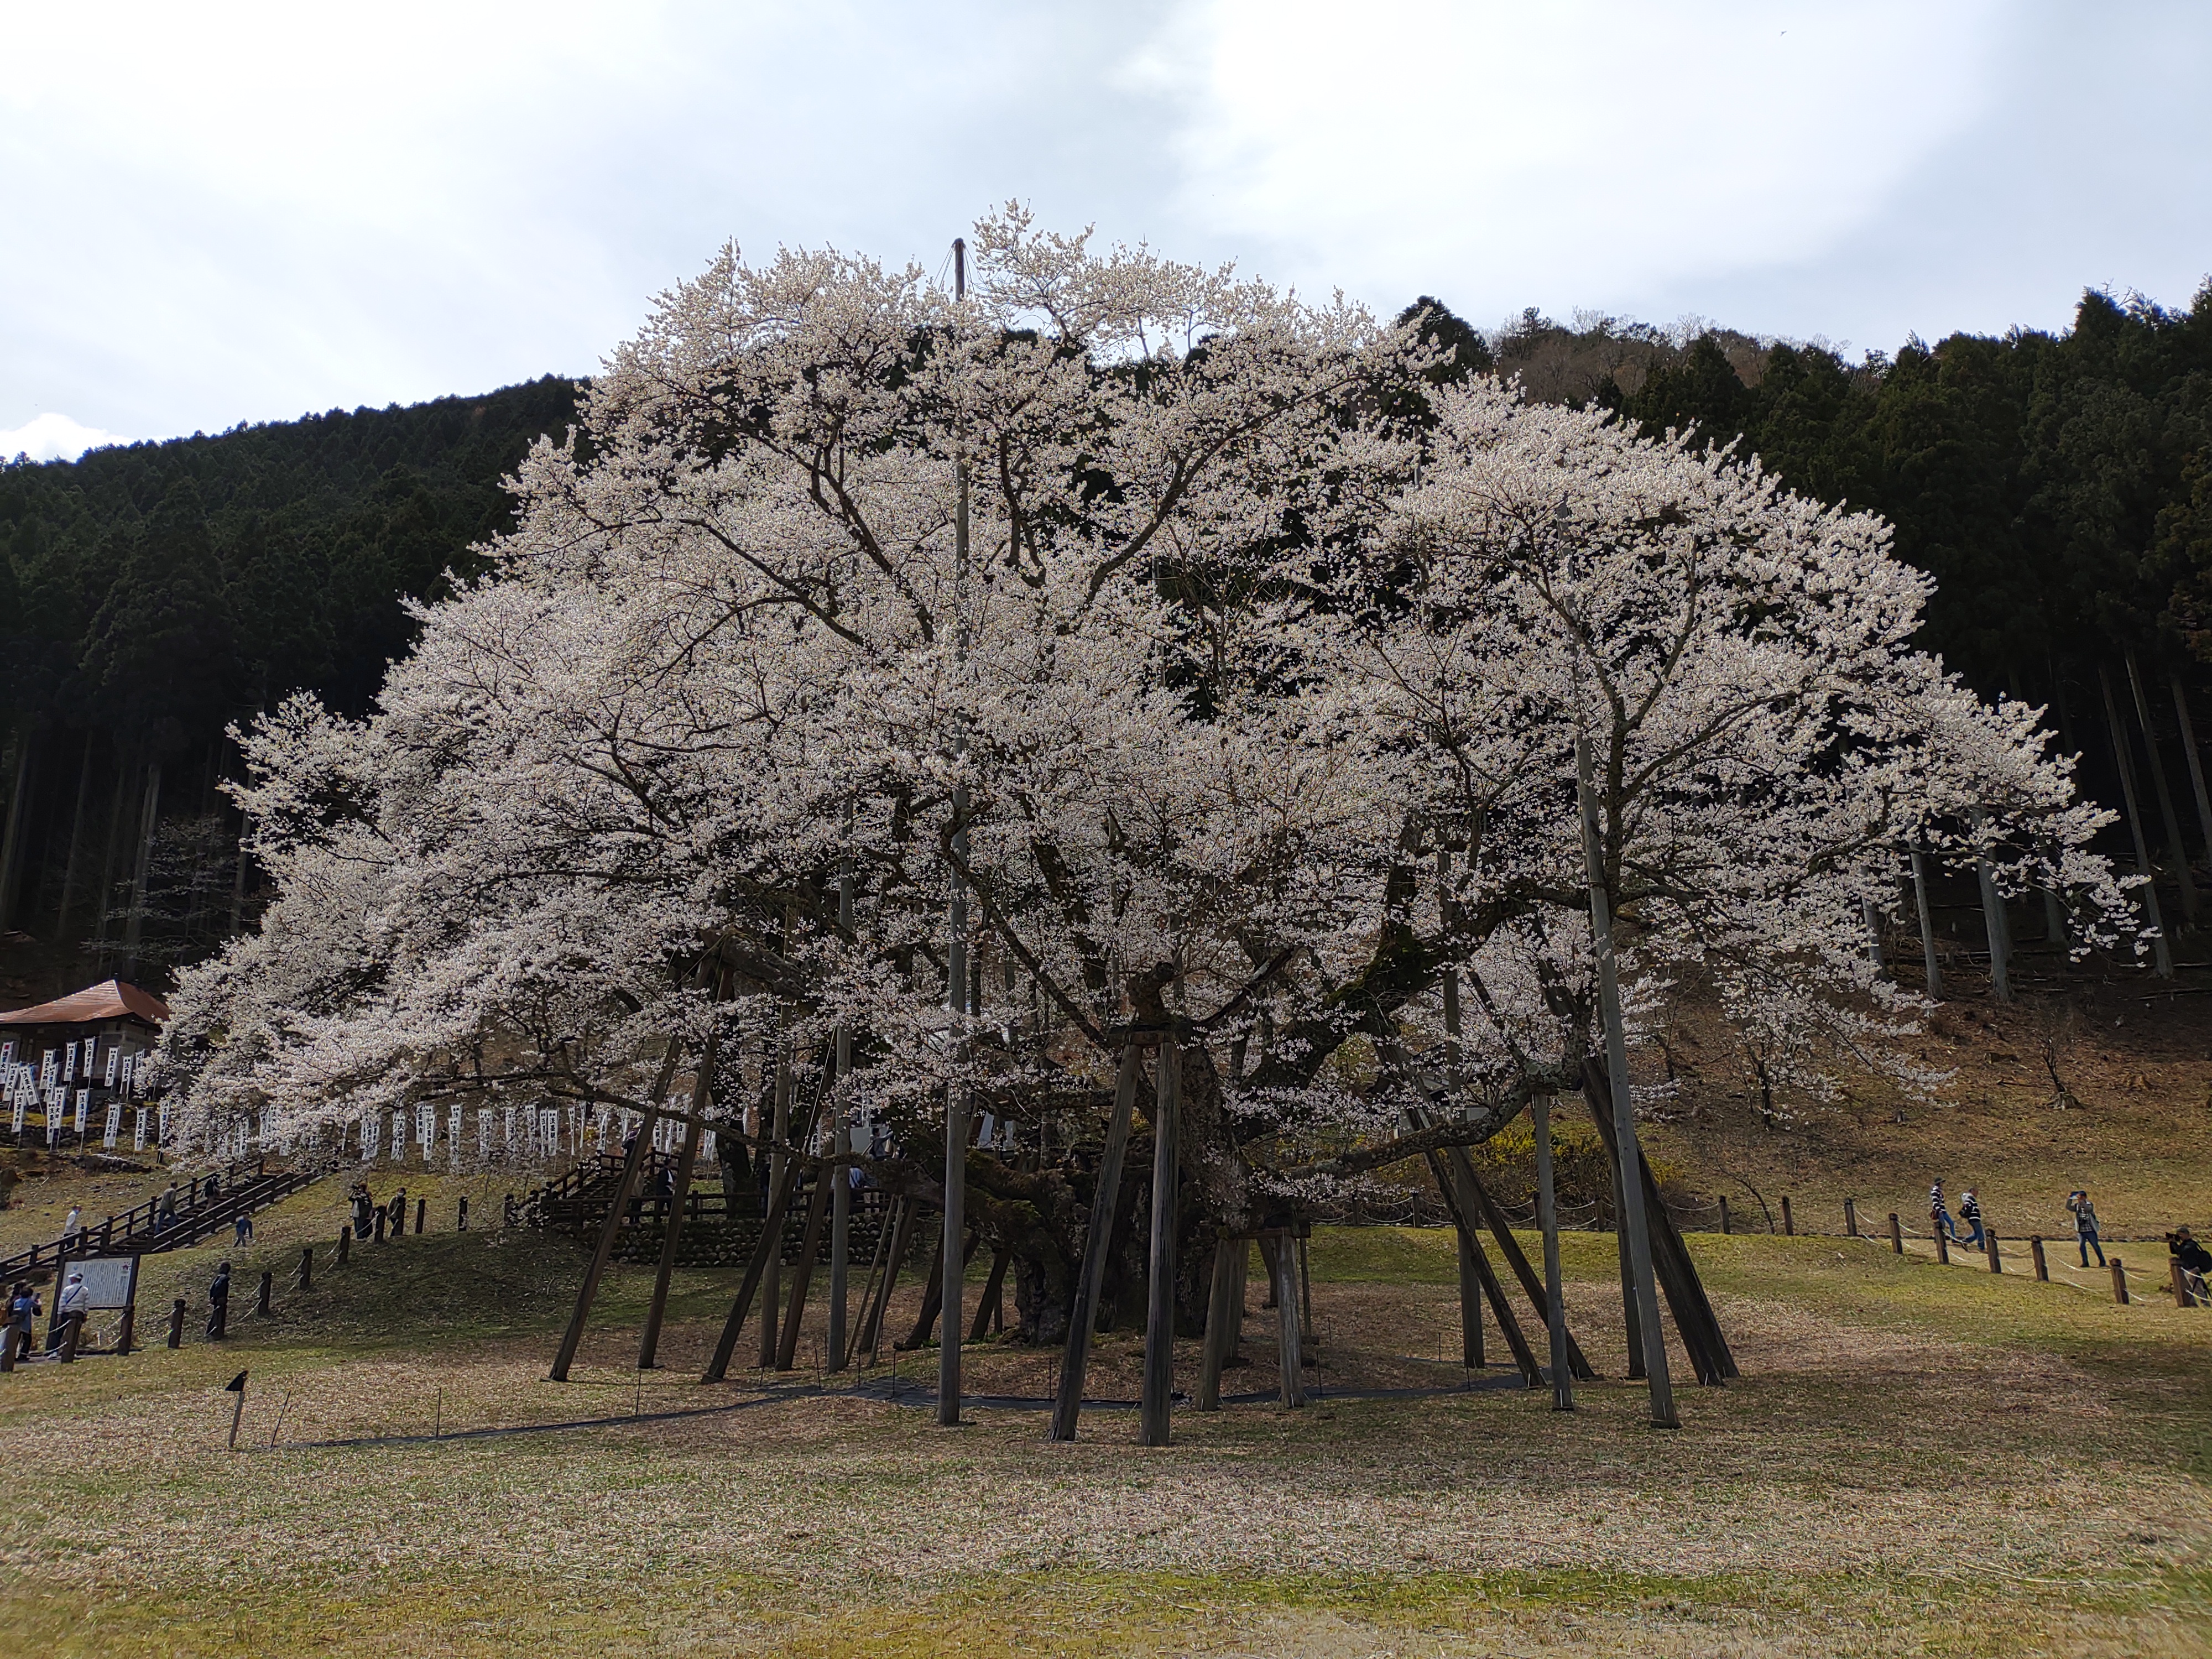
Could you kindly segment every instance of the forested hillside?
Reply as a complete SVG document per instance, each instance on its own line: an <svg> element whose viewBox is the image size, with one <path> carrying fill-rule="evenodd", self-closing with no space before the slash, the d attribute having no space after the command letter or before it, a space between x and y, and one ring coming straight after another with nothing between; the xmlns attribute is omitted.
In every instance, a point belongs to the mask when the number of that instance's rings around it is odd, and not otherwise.
<svg viewBox="0 0 2212 1659"><path fill-rule="evenodd" d="M538 434L561 434L573 417L577 386L553 377L480 397L319 416L91 453L77 462L0 467L0 678L8 811L0 859L0 932L13 930L15 993L46 994L71 979L120 971L155 983L252 919L252 879L216 781L234 762L222 728L301 686L350 710L364 708L410 633L403 600L435 595L507 512L499 480ZM2197 908L2185 852L2212 857L2212 815L2189 721L2212 650L2212 286L2185 312L2088 294L2067 334L1960 335L1852 362L1828 348L1584 318L1565 326L1530 312L1504 329L1480 332L1430 300L1430 331L1458 347L1462 366L1517 376L1533 398L1609 407L1656 431L1693 423L1717 442L1738 441L1802 492L1881 512L1896 526L1899 552L1938 580L1923 640L1981 688L2047 702L2065 748L2085 751L2087 788L2118 810L2125 805L2117 737L2124 745L2140 819L2178 923ZM2110 849L2131 863L2134 843L2124 829Z"/></svg>
<svg viewBox="0 0 2212 1659"><path fill-rule="evenodd" d="M562 434L575 407L574 383L551 377L483 396L320 416L92 453L76 463L0 467L0 696L5 701L7 814L0 857L0 931L13 930L15 993L45 994L73 975L122 972L159 984L168 964L203 954L247 919L252 873L236 855L236 818L215 787L234 760L222 730L292 690L308 686L349 709L364 708L410 633L404 599L434 596L507 512L499 481L539 434Z"/></svg>

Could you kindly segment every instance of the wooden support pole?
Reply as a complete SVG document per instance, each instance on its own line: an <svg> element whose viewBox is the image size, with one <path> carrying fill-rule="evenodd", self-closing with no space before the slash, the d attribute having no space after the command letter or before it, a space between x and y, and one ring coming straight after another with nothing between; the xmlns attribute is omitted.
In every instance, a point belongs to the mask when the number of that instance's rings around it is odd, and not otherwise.
<svg viewBox="0 0 2212 1659"><path fill-rule="evenodd" d="M879 1356L881 1327L902 1265L911 1245L913 1231L918 1221L920 1206L909 1197L898 1195L884 1218L878 1237L878 1252L882 1262L882 1273L875 1281L856 1346L870 1366L877 1363Z"/></svg>
<svg viewBox="0 0 2212 1659"><path fill-rule="evenodd" d="M1554 1411L1573 1411L1576 1407L1565 1311L1550 1121L1551 1097L1539 1094L1531 1099L1538 1182L1537 1205L1545 1266L1546 1310Z"/></svg>
<svg viewBox="0 0 2212 1659"><path fill-rule="evenodd" d="M1729 1235L1731 1230L1729 1200L1724 1193L1719 1199L1718 1205L1720 1214L1720 1231L1724 1236Z"/></svg>
<svg viewBox="0 0 2212 1659"><path fill-rule="evenodd" d="M2178 1257L2170 1258L2170 1271L2171 1290L2178 1310L2193 1308L2197 1304L2189 1288L2183 1265Z"/></svg>
<svg viewBox="0 0 2212 1659"><path fill-rule="evenodd" d="M169 1323L167 1345L171 1350L181 1348L185 1319L185 1301L182 1298L176 1298L173 1304Z"/></svg>
<svg viewBox="0 0 2212 1659"><path fill-rule="evenodd" d="M1949 1255L1946 1234L1941 1225L1936 1225L1930 1230L1934 1238L1938 1262L1944 1265L1949 1265Z"/></svg>
<svg viewBox="0 0 2212 1659"><path fill-rule="evenodd" d="M418 1237L426 1232L427 1198L418 1198L416 1207L415 1231Z"/></svg>
<svg viewBox="0 0 2212 1659"><path fill-rule="evenodd" d="M757 1243L702 1380L714 1383L724 1380L755 1295L761 1291L771 1261L780 1262L783 1222L800 1167L799 1159L784 1159L781 1176L772 1184L769 1203ZM800 1141L811 1140L814 1126L814 1115L811 1113ZM814 1107L817 1112L821 1103L817 1093Z"/></svg>
<svg viewBox="0 0 2212 1659"><path fill-rule="evenodd" d="M258 1316L268 1317L271 1313L271 1300L273 1290L273 1271L264 1270L259 1276L256 1300L256 1312Z"/></svg>
<svg viewBox="0 0 2212 1659"><path fill-rule="evenodd" d="M2030 1243L2035 1279L2039 1282L2049 1282L2049 1274L2043 1240L2040 1236L2031 1236Z"/></svg>
<svg viewBox="0 0 2212 1659"><path fill-rule="evenodd" d="M1275 1233L1273 1270L1277 1290L1279 1390L1282 1405L1297 1410L1308 1403L1303 1376L1303 1358L1297 1310L1298 1302L1293 1243L1286 1229Z"/></svg>
<svg viewBox="0 0 2212 1659"><path fill-rule="evenodd" d="M1682 1341L1701 1386L1721 1386L1740 1373L1688 1250L1666 1206L1648 1162L1638 1149L1637 1156L1652 1261ZM1607 1113L1593 1112L1594 1120L1618 1172L1619 1161L1613 1127ZM1585 1066L1584 1094L1587 1100L1603 1084L1592 1062Z"/></svg>
<svg viewBox="0 0 2212 1659"><path fill-rule="evenodd" d="M1242 1264L1239 1258L1249 1254L1249 1243L1242 1237L1223 1237L1217 1241L1212 1267L1200 1376L1195 1408L1201 1413L1218 1412L1221 1373L1236 1346L1242 1315Z"/></svg>
<svg viewBox="0 0 2212 1659"><path fill-rule="evenodd" d="M659 1257L641 1340L637 1369L658 1369L657 1349L673 1271L677 1262L684 1209L692 1180L702 1131L696 1119L686 1125L665 1219ZM714 1038L709 1039L708 1065L711 1065Z"/></svg>
<svg viewBox="0 0 2212 1659"><path fill-rule="evenodd" d="M313 1285L313 1252L312 1244L302 1248L299 1273L299 1288L303 1291L312 1291Z"/></svg>
<svg viewBox="0 0 2212 1659"><path fill-rule="evenodd" d="M2110 1259L2109 1267L2115 1304L2120 1305L2130 1305L2130 1297L2122 1260L2116 1255Z"/></svg>
<svg viewBox="0 0 2212 1659"><path fill-rule="evenodd" d="M829 1209L829 1195L834 1181L830 1167L817 1165L817 1176L809 1205L799 1261L794 1264L786 1315L775 1356L775 1370L790 1371L796 1364L797 1348L813 1268L823 1240Z"/></svg>
<svg viewBox="0 0 2212 1659"><path fill-rule="evenodd" d="M1626 1352L1626 1376L1630 1381L1646 1380L1648 1376L1637 1291L1624 1212L1620 1151L1616 1140L1607 1141L1609 1177L1613 1203L1618 1272L1623 1312ZM1601 1122L1608 1116L1603 1093L1590 1096L1588 1102L1595 1121Z"/></svg>
<svg viewBox="0 0 2212 1659"><path fill-rule="evenodd" d="M1085 1247L1072 1308L1049 1439L1072 1442L1076 1437L1089 1351L1097 1318L1119 1188L1141 1069L1141 1051L1133 1043L1123 1048L1112 1112L1090 1208Z"/></svg>
<svg viewBox="0 0 2212 1659"><path fill-rule="evenodd" d="M1467 1248L1469 1261L1527 1387L1534 1389L1543 1386L1542 1369L1490 1264L1476 1231L1471 1206L1472 1184L1463 1178L1447 1187L1440 1172L1437 1182L1445 1194ZM1289 1248L1287 1239L1279 1243L1279 1250Z"/></svg>
<svg viewBox="0 0 2212 1659"><path fill-rule="evenodd" d="M349 1245L353 1232L352 1226L349 1224L341 1229L337 1243L337 1263L342 1267L347 1264L349 1255Z"/></svg>
<svg viewBox="0 0 2212 1659"><path fill-rule="evenodd" d="M1172 1036L1163 1036L1155 1060L1156 1091L1152 1120L1154 1153L1152 1176L1146 1331L1140 1412L1140 1437L1146 1446L1170 1444L1173 1370L1177 1206L1179 1183L1178 1137L1180 1054Z"/></svg>
<svg viewBox="0 0 2212 1659"><path fill-rule="evenodd" d="M469 1200L465 1194L459 1198L457 1204L457 1217L456 1231L468 1231L469 1219Z"/></svg>
<svg viewBox="0 0 2212 1659"><path fill-rule="evenodd" d="M1786 1193L1781 1199L1784 1235L1794 1237L1794 1220L1791 1199Z"/></svg>
<svg viewBox="0 0 2212 1659"><path fill-rule="evenodd" d="M975 1316L969 1331L970 1340L981 1340L990 1334L994 1322L1001 1310L1005 1279L1012 1257L1011 1250L1000 1247L994 1251L991 1269L978 1302Z"/></svg>
<svg viewBox="0 0 2212 1659"><path fill-rule="evenodd" d="M1544 1284L1515 1237L1508 1218L1477 1175L1465 1147L1449 1148L1450 1164L1462 1193L1474 1202L1466 1217L1471 1226L1478 1212L1498 1246L1501 1254L1518 1281L1540 1322L1547 1322L1547 1299ZM1596 1377L1570 1329L1565 1339L1571 1374L1578 1380L1591 1381Z"/></svg>
<svg viewBox="0 0 2212 1659"><path fill-rule="evenodd" d="M796 1181L799 1168L790 1152L792 1139L791 1111L793 1086L788 1044L778 1038L769 1138L772 1147L769 1153L771 1188L787 1188L787 1182ZM773 1249L764 1259L761 1290L761 1319L756 1358L758 1370L772 1369L777 1351L781 1304L782 1256L780 1224Z"/></svg>
<svg viewBox="0 0 2212 1659"><path fill-rule="evenodd" d="M848 1320L851 1197L851 1171L843 1162L852 1152L852 1122L845 1087L852 1072L850 1027L839 1025L833 1038L833 1084L831 1154L836 1162L827 1177L834 1181L830 1220L830 1278L825 1368L832 1374L844 1370L848 1362ZM839 923L845 938L854 938L854 880L849 863L841 872L838 886Z"/></svg>
<svg viewBox="0 0 2212 1659"><path fill-rule="evenodd" d="M1898 1212L1890 1212L1888 1218L1889 1234L1893 1253L1900 1255L1904 1255L1900 1218Z"/></svg>
<svg viewBox="0 0 2212 1659"><path fill-rule="evenodd" d="M935 1331L941 1309L945 1253L944 1236L941 1228L929 1275L924 1285L924 1298L915 1322L906 1340L894 1346L902 1351L915 1351L927 1346ZM960 1260L963 1273L980 1243L976 1235L971 1232L964 1236Z"/></svg>
<svg viewBox="0 0 2212 1659"><path fill-rule="evenodd" d="M658 1115L654 1106L647 1107L639 1130L627 1151L618 1181L568 1327L562 1340L550 1375L550 1380L566 1382L599 1285L623 1221L629 1200L635 1190L650 1146L651 1131ZM664 1079L674 1057L673 1042L664 1066Z"/></svg>
<svg viewBox="0 0 2212 1659"><path fill-rule="evenodd" d="M1482 1292L1474 1264L1472 1243L1465 1227L1455 1219L1455 1230L1457 1249L1460 1308L1462 1333L1462 1364L1468 1370L1480 1370L1485 1364L1482 1316Z"/></svg>
<svg viewBox="0 0 2212 1659"><path fill-rule="evenodd" d="M1859 1236L1854 1200L1847 1196L1844 1201L1844 1211L1846 1227L1846 1236L1856 1240Z"/></svg>
<svg viewBox="0 0 2212 1659"><path fill-rule="evenodd" d="M1984 1237L1985 1254L1989 1266L1989 1271L1993 1274L2001 1274L2002 1270L1997 1237L1994 1231L1985 1227Z"/></svg>

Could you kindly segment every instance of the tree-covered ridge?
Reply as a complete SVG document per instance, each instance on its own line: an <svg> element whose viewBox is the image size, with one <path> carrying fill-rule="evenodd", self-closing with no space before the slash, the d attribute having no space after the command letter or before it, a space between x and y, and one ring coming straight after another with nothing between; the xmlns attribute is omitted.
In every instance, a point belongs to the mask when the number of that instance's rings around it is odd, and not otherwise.
<svg viewBox="0 0 2212 1659"><path fill-rule="evenodd" d="M215 779L231 767L223 728L294 690L312 687L339 708L364 708L413 634L405 601L436 597L471 568L468 550L506 525L512 506L501 482L539 434L562 435L574 417L576 384L550 376L483 396L321 416L90 453L77 462L0 466L0 688L8 731L9 821L0 859L0 923L63 945L90 939L156 961L197 956L234 926L244 894Z"/></svg>

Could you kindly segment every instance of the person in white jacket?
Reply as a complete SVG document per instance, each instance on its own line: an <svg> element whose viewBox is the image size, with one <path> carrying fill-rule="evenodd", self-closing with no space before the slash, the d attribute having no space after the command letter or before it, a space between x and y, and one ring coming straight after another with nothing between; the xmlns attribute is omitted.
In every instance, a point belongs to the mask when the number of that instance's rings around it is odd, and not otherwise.
<svg viewBox="0 0 2212 1659"><path fill-rule="evenodd" d="M58 1350L66 1340L72 1324L76 1325L81 1340L82 1327L90 1310L89 1292L79 1271L70 1270L57 1304L57 1318L49 1345L52 1349Z"/></svg>

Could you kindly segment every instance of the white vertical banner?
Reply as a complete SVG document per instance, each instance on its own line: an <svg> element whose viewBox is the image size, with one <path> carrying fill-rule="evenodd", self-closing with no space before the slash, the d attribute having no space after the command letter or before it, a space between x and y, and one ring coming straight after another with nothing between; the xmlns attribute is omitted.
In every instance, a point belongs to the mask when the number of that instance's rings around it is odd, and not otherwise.
<svg viewBox="0 0 2212 1659"><path fill-rule="evenodd" d="M361 1154L362 1162L373 1164L376 1160L380 1148L381 1125L381 1112L372 1112L364 1115L360 1121L361 1138Z"/></svg>
<svg viewBox="0 0 2212 1659"><path fill-rule="evenodd" d="M393 1164L404 1164L408 1139L407 1115L403 1109L394 1109L392 1115L389 1157Z"/></svg>
<svg viewBox="0 0 2212 1659"><path fill-rule="evenodd" d="M11 1127L14 1133L20 1137L24 1129L27 1110L27 1093L17 1090L14 1095L11 1113Z"/></svg>
<svg viewBox="0 0 2212 1659"><path fill-rule="evenodd" d="M73 1118L73 1130L82 1142L87 1129L91 1091L88 1088L80 1088L76 1091Z"/></svg>
<svg viewBox="0 0 2212 1659"><path fill-rule="evenodd" d="M80 1044L74 1041L65 1046L60 1075L61 1080L65 1083L73 1082Z"/></svg>
<svg viewBox="0 0 2212 1659"><path fill-rule="evenodd" d="M110 1101L107 1109L103 1146L111 1150L116 1146L120 1128L122 1109L120 1102Z"/></svg>
<svg viewBox="0 0 2212 1659"><path fill-rule="evenodd" d="M416 1111L416 1139L422 1150L424 1160L427 1164L435 1141L436 1122L436 1108L433 1105L418 1105Z"/></svg>
<svg viewBox="0 0 2212 1659"><path fill-rule="evenodd" d="M606 1153L609 1148L611 1115L605 1108L599 1108L596 1114L596 1149L601 1154Z"/></svg>
<svg viewBox="0 0 2212 1659"><path fill-rule="evenodd" d="M149 1115L146 1108L141 1106L135 1109L134 1116L133 1152L141 1152L144 1150L147 1140Z"/></svg>
<svg viewBox="0 0 2212 1659"><path fill-rule="evenodd" d="M491 1147L491 1115L488 1107L479 1104L477 1115L477 1146L479 1159L489 1163Z"/></svg>
<svg viewBox="0 0 2212 1659"><path fill-rule="evenodd" d="M166 1146L170 1144L172 1113L170 1106L165 1102L158 1104L158 1140L160 1145Z"/></svg>
<svg viewBox="0 0 2212 1659"><path fill-rule="evenodd" d="M560 1152L560 1115L557 1109L541 1109L540 1115L541 1139L546 1157L556 1158Z"/></svg>
<svg viewBox="0 0 2212 1659"><path fill-rule="evenodd" d="M16 1060L17 1041L13 1038L0 1042L0 1069L6 1069L13 1066Z"/></svg>
<svg viewBox="0 0 2212 1659"><path fill-rule="evenodd" d="M709 1167L713 1167L717 1159L717 1143L716 1132L711 1128L702 1132L699 1157Z"/></svg>
<svg viewBox="0 0 2212 1659"><path fill-rule="evenodd" d="M502 1107L501 1143L502 1149L511 1152L515 1149L515 1109L511 1104Z"/></svg>
<svg viewBox="0 0 2212 1659"><path fill-rule="evenodd" d="M449 1160L453 1168L458 1169L459 1161L464 1123L464 1105L457 1100L449 1108L447 1133Z"/></svg>
<svg viewBox="0 0 2212 1659"><path fill-rule="evenodd" d="M122 1051L118 1042L109 1047L106 1052L105 1072L105 1085L112 1090L118 1085Z"/></svg>
<svg viewBox="0 0 2212 1659"><path fill-rule="evenodd" d="M56 1079L59 1065L59 1050L47 1049L43 1054L40 1067L40 1080L42 1086L50 1088Z"/></svg>

